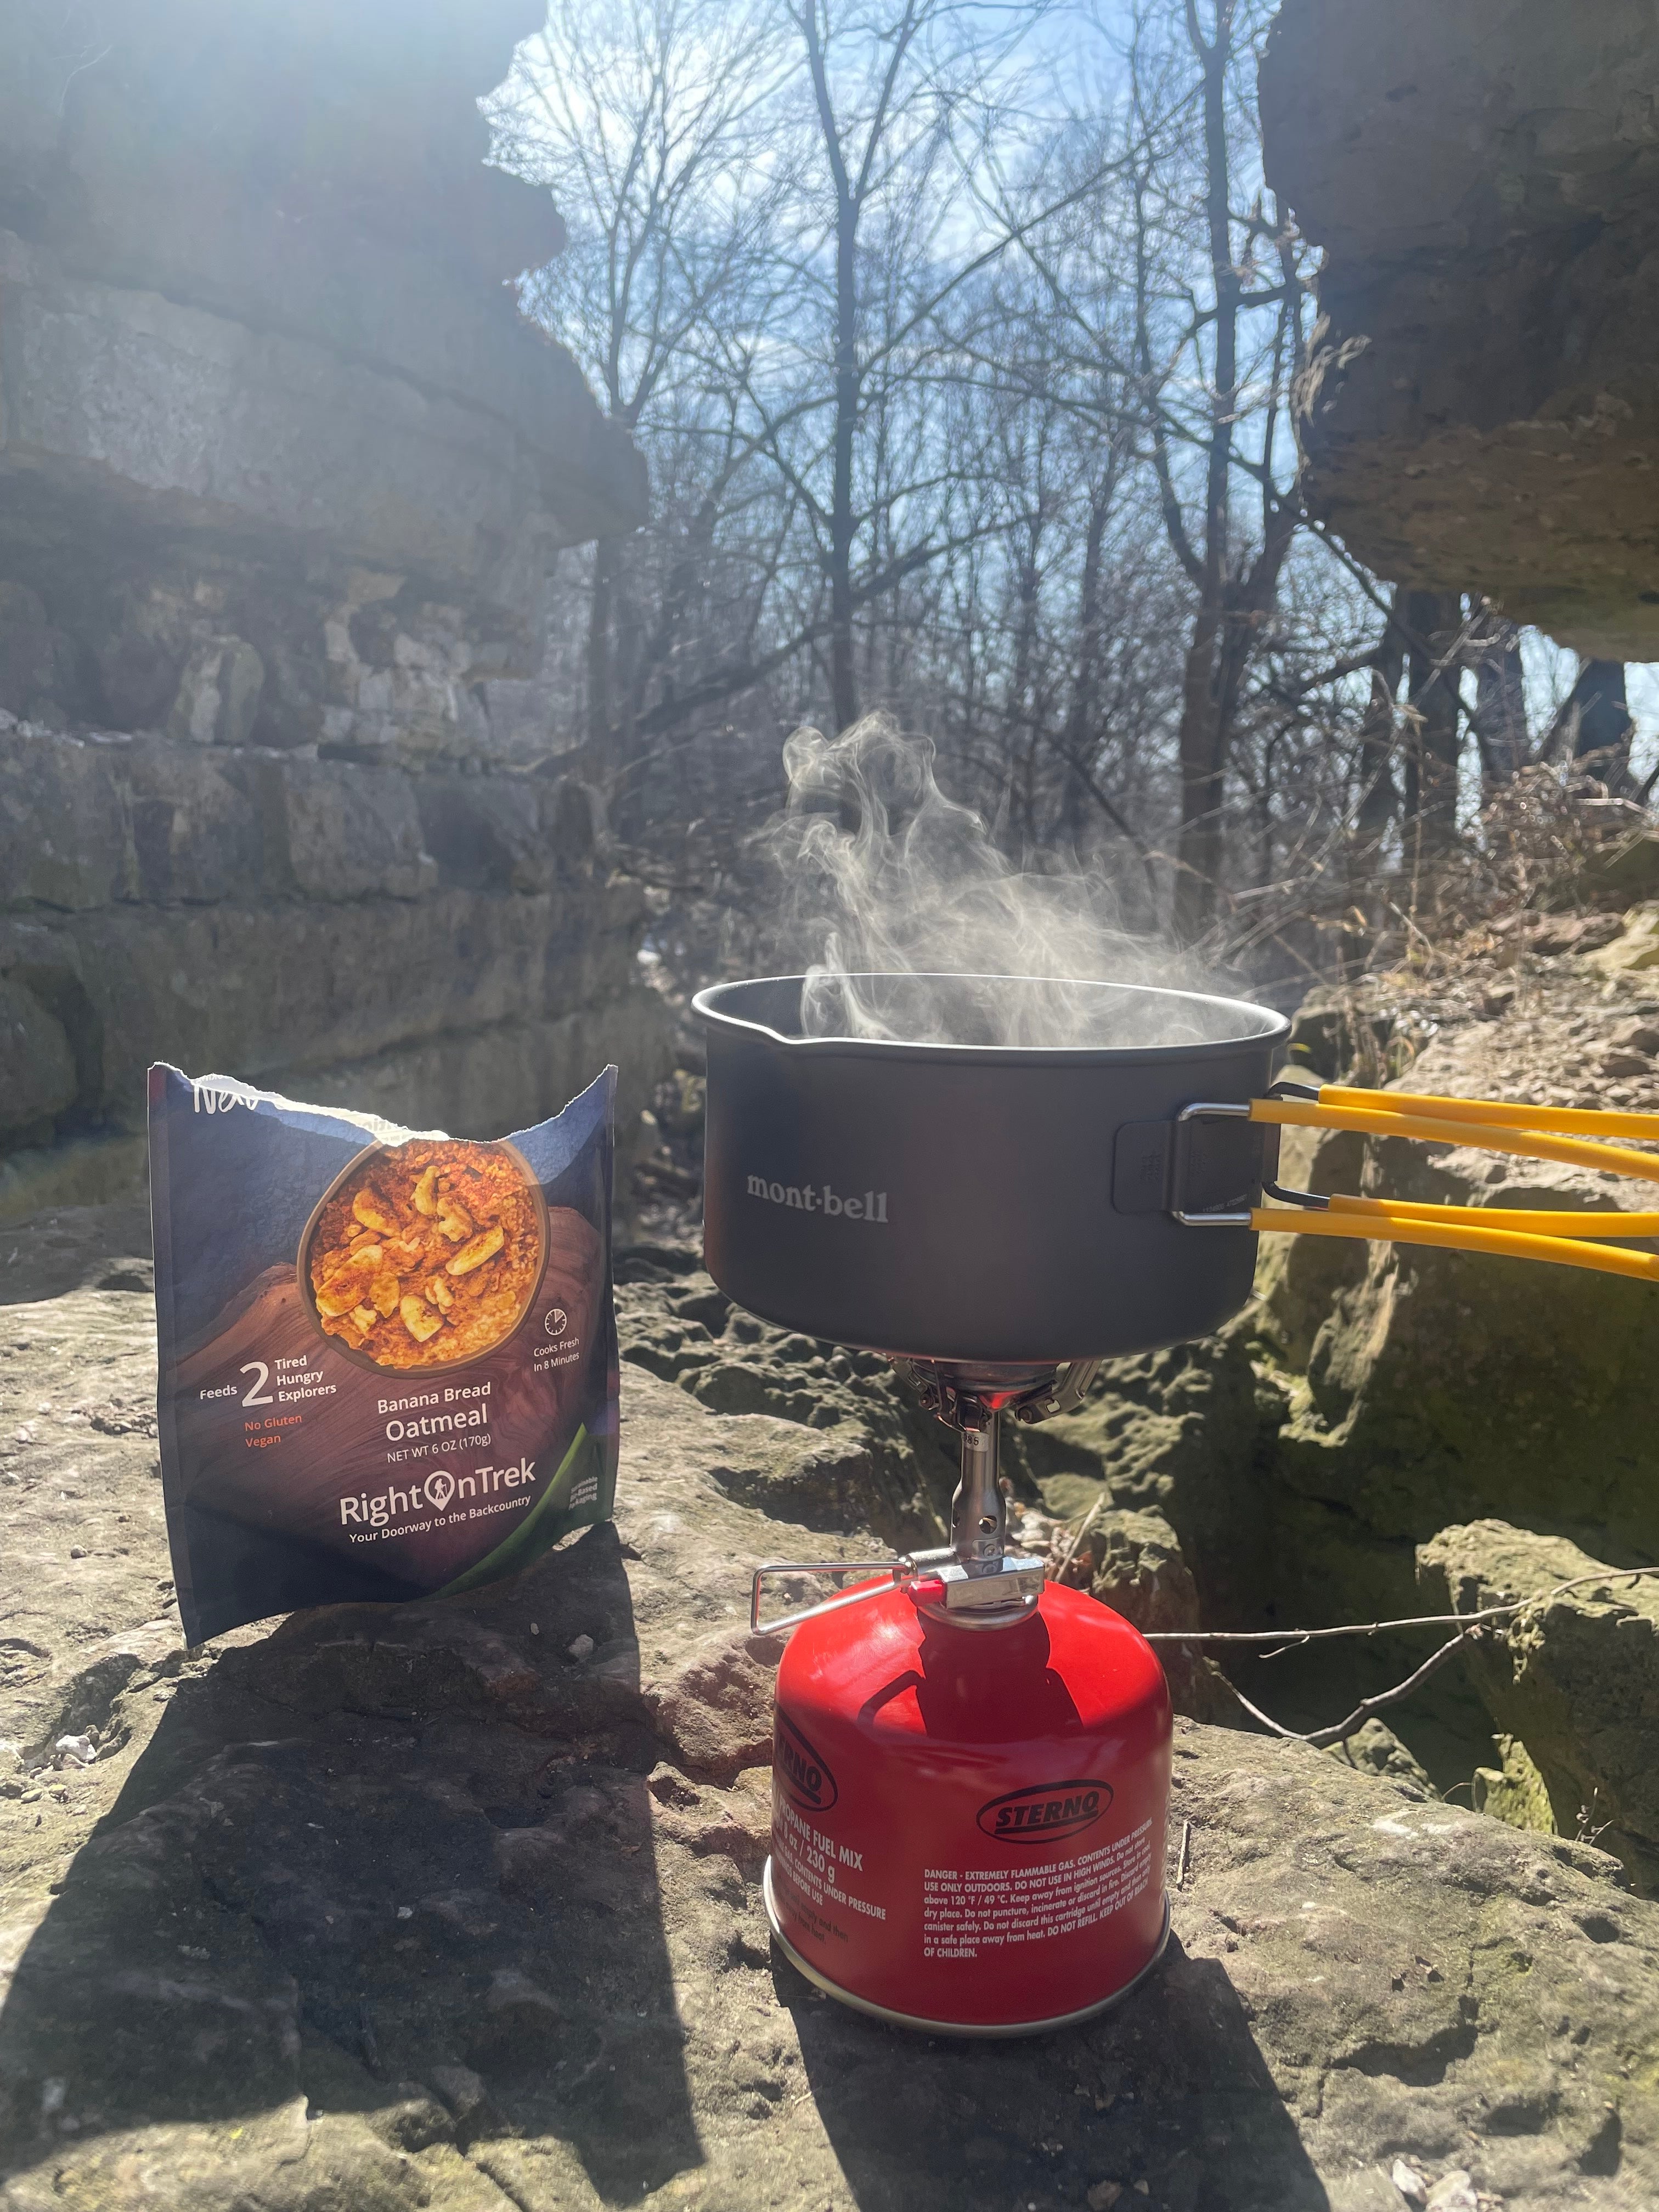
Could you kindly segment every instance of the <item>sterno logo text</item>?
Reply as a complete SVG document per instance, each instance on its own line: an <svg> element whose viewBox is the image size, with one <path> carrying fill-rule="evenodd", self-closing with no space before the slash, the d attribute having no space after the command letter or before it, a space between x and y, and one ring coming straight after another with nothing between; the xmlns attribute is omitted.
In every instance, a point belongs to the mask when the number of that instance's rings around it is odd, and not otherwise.
<svg viewBox="0 0 1659 2212"><path fill-rule="evenodd" d="M860 1195L837 1193L830 1183L787 1184L751 1174L746 1177L747 1194L774 1205L825 1216L887 1224L887 1192L868 1190Z"/></svg>
<svg viewBox="0 0 1659 2212"><path fill-rule="evenodd" d="M837 1802L837 1785L830 1767L806 1737L781 1711L775 1714L775 1771L790 1797L799 1806L809 1810L826 1811Z"/></svg>
<svg viewBox="0 0 1659 2212"><path fill-rule="evenodd" d="M1066 1780L1024 1788L986 1803L977 1814L977 1826L997 1840L1024 1844L1047 1843L1077 1832L1092 1824L1109 1808L1114 1795L1109 1784L1081 1780Z"/></svg>

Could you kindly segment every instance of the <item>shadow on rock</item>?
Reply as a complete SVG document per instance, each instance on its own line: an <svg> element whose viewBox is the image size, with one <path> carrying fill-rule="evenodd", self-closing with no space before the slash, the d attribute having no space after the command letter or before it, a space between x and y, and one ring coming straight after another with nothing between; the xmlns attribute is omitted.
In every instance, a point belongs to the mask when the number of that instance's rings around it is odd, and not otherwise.
<svg viewBox="0 0 1659 2212"><path fill-rule="evenodd" d="M603 1525L505 1586L459 1599L298 1615L260 1643L222 1654L204 1678L181 1685L111 1813L80 1853L21 1958L0 2024L0 2135L6 2171L108 2164L129 2130L203 2130L200 2153L232 2160L272 2115L288 2113L301 2156L319 2118L359 2115L338 2179L349 2201L380 2203L360 2164L455 2142L489 2170L492 2138L538 2137L553 2187L566 2152L573 2191L629 2202L700 2160L659 1899L645 1778L662 1754L641 1705L632 1612L616 1530ZM125 2203L120 2186L88 2172L98 2202Z"/></svg>
<svg viewBox="0 0 1659 2212"><path fill-rule="evenodd" d="M1164 2212L1328 2212L1329 2201L1255 2042L1233 1987L1218 1962L1189 1957L1173 1936L1161 1966L1122 2008L1082 2028L1012 2041L929 2039L879 2025L826 1999L780 1958L775 1973L780 1999L793 2013L817 2106L860 2212L1008 2212L1012 2205L1048 2212L1111 2198L1101 2184L1117 2184L1119 2212L1143 2204Z"/></svg>

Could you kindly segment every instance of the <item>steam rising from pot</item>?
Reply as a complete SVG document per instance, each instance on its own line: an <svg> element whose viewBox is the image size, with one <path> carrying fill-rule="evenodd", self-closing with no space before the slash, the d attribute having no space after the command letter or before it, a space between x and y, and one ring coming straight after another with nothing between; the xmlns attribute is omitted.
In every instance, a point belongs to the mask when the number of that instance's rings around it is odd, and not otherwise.
<svg viewBox="0 0 1659 2212"><path fill-rule="evenodd" d="M939 790L931 739L904 735L890 715L875 714L831 740L812 727L798 730L784 746L789 801L766 834L784 878L783 951L807 970L801 1011L802 1034L936 1043L1032 1047L1166 1045L1210 1041L1220 1034L1203 1009L1099 988L1103 984L1201 989L1203 978L1173 955L1121 927L1120 903L1103 873L1077 869L1020 869L996 848L981 817Z"/></svg>

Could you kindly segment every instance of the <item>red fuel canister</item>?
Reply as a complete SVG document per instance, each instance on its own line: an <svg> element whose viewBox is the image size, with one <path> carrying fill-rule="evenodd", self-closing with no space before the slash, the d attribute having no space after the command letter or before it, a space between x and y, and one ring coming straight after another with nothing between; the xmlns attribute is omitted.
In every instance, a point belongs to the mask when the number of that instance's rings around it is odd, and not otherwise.
<svg viewBox="0 0 1659 2212"><path fill-rule="evenodd" d="M873 2014L927 2031L988 2036L1042 2032L1085 2018L1123 1996L1158 1958L1168 1931L1164 1869L1172 1725L1165 1676L1151 1647L1122 1618L1080 1593L1048 1583L1029 1614L1012 1624L962 1625L902 1588L805 1620L784 1652L776 1687L772 1846L764 1888L772 1929L795 1965L832 1995Z"/></svg>

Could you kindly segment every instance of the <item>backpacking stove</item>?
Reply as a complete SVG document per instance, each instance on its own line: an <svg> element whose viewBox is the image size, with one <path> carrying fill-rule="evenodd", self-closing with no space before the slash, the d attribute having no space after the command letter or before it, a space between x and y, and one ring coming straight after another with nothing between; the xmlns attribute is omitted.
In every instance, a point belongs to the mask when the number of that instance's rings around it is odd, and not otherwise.
<svg viewBox="0 0 1659 2212"><path fill-rule="evenodd" d="M1152 1650L1126 1621L1083 1595L1045 1580L1044 1565L1006 1548L1006 1502L997 1474L999 1427L1077 1402L1094 1363L1076 1363L1064 1378L898 1361L932 1409L961 1429L962 1478L952 1504L951 1546L895 1559L842 1595L768 1626L794 1630L779 1669L775 1698L773 1844L764 1876L765 1908L780 1946L810 1980L857 2008L911 2027L958 2034L1036 2033L1088 2017L1130 1990L1161 1954L1169 1927L1163 1876L1172 1719L1164 1672ZM823 1561L769 1564L756 1573L750 1623L758 1626L766 1581L829 1571Z"/></svg>
<svg viewBox="0 0 1659 2212"><path fill-rule="evenodd" d="M800 1035L800 977L715 988L695 1001L709 1034L704 1238L709 1270L728 1295L768 1320L885 1353L934 1416L960 1432L961 1468L947 1547L869 1564L825 1559L767 1564L755 1575L751 1625L792 1632L775 1683L772 1852L763 1876L766 1908L779 1945L811 1982L859 2010L932 2033L1004 2036L1064 2027L1118 2001L1153 1966L1169 1933L1164 1871L1172 1719L1165 1677L1153 1650L1127 1621L1011 1548L997 1458L1002 1424L1048 1419L1079 1404L1101 1357L1204 1334L1243 1302L1252 1278L1255 1237L1231 1225L1192 1238L1170 1218L1169 1180L1206 1210L1258 1194L1267 1157L1262 1132L1177 1121L1185 1099L1246 1099L1267 1082L1284 1023L1260 1007L1088 985L1103 1036L1152 999L1212 1043L1165 1048L931 1046ZM763 1625L766 1584L829 1573L857 1577L836 1596Z"/></svg>

